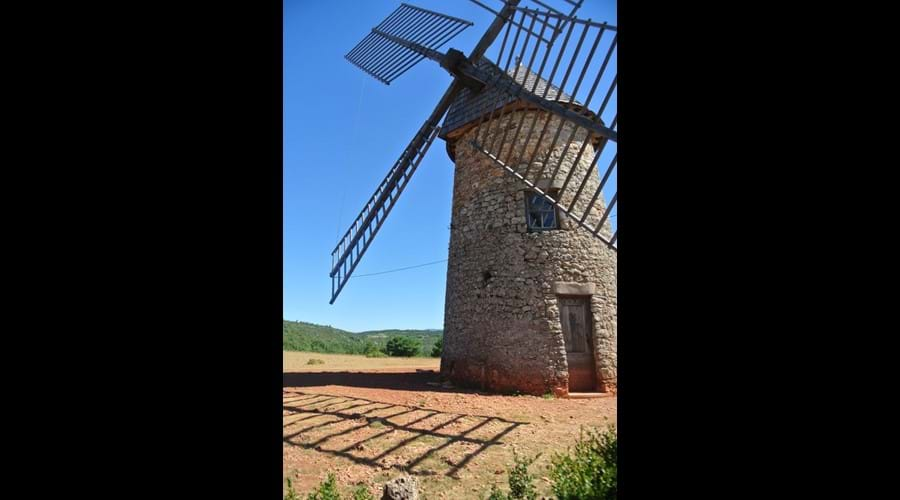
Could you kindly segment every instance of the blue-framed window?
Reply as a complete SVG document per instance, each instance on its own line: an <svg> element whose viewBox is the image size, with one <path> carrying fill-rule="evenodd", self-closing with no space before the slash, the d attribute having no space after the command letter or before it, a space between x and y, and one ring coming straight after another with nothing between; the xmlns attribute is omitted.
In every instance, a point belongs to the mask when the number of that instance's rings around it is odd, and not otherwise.
<svg viewBox="0 0 900 500"><path fill-rule="evenodd" d="M526 217L529 231L544 231L558 229L559 225L558 215L556 207L542 196L536 192L526 191L525 195L526 203ZM557 194L553 191L547 192L552 198Z"/></svg>

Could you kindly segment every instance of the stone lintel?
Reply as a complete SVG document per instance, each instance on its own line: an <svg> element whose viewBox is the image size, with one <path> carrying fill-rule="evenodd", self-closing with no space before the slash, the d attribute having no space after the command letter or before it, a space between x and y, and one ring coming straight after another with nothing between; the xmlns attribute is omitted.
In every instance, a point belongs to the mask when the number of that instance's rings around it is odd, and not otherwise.
<svg viewBox="0 0 900 500"><path fill-rule="evenodd" d="M594 283L559 282L554 282L552 288L553 293L559 295L594 295L596 287Z"/></svg>
<svg viewBox="0 0 900 500"><path fill-rule="evenodd" d="M553 179L552 184L550 179L541 179L534 185L538 188L546 192L551 189L561 189L564 182L564 178L560 178L558 179Z"/></svg>

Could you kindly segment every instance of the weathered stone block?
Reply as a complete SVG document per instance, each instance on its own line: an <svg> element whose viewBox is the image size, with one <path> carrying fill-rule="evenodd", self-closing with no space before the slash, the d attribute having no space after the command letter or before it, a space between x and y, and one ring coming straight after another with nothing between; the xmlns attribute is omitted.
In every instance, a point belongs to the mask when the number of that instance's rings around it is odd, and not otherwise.
<svg viewBox="0 0 900 500"><path fill-rule="evenodd" d="M596 287L594 283L559 282L554 282L552 288L554 294L561 295L593 295L596 291Z"/></svg>

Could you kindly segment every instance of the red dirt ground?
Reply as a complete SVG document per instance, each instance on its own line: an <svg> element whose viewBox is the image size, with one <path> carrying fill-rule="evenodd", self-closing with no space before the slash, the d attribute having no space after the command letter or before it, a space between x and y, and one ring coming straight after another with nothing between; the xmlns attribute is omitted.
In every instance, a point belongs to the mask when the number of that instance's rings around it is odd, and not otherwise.
<svg viewBox="0 0 900 500"><path fill-rule="evenodd" d="M576 441L581 426L603 426L616 422L616 396L593 399L547 399L531 396L502 396L439 386L435 370L388 371L309 373L283 373L283 475L291 478L296 491L304 497L330 472L335 472L343 493L360 484L366 485L377 498L384 483L406 471L418 478L422 498L477 498L487 495L493 483L506 487L506 468L513 463L513 450L525 456L543 455L530 469L538 478L539 493L550 494L546 468L554 451L564 451Z"/></svg>

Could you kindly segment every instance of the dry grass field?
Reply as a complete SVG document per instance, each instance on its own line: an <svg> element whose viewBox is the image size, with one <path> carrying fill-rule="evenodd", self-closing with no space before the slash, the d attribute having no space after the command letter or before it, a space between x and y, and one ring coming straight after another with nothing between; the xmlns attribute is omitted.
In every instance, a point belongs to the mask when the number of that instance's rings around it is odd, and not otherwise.
<svg viewBox="0 0 900 500"><path fill-rule="evenodd" d="M304 352L295 352L283 351L283 372L321 372L354 371L396 369L411 371L416 369L439 370L440 364L440 358L403 358L397 357L375 358L369 358L359 355L328 354ZM322 360L324 364L308 364L309 359L317 359Z"/></svg>
<svg viewBox="0 0 900 500"><path fill-rule="evenodd" d="M546 468L554 451L564 451L576 441L581 426L605 426L616 421L616 396L593 399L549 399L533 396L503 396L441 386L438 381L439 358L367 358L359 356L285 352L283 382L283 476L292 480L296 492L303 498L330 472L335 473L342 493L348 496L353 486L364 485L379 499L383 484L403 473L413 474L419 482L422 499L461 499L486 497L493 483L506 488L508 466L513 463L513 451L526 456L542 455L530 469L536 476L540 494L550 495L550 484ZM310 357L323 360L324 364L306 365Z"/></svg>

